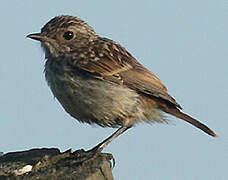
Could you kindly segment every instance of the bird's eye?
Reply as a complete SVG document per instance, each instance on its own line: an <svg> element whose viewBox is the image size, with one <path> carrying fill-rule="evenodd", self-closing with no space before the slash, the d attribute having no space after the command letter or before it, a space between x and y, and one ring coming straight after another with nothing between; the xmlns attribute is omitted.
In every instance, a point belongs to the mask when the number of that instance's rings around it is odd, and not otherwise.
<svg viewBox="0 0 228 180"><path fill-rule="evenodd" d="M72 31L68 31L63 34L64 39L69 40L70 40L74 37L74 33Z"/></svg>

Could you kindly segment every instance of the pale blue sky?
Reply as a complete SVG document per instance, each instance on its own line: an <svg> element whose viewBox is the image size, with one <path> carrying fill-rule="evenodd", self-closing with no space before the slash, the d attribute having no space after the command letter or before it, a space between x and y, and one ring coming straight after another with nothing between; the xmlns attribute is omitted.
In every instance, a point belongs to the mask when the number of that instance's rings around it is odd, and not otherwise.
<svg viewBox="0 0 228 180"><path fill-rule="evenodd" d="M137 180L141 179L166 180L224 180L228 179L228 173L227 169L228 163L228 83L228 0L148 0L134 1L130 0L100 1L80 1L76 0L62 1L0 0L1 31L1 47L0 78L1 89L0 98L0 151L5 152L28 149L38 147L57 147L62 150L83 148L88 149L93 146L112 133L115 129L95 127L79 123L67 114L60 105L53 97L45 81L43 70L45 59L39 43L26 38L27 34L40 31L41 27L55 15L66 14L77 16L88 22L100 35L110 38L120 43L125 47L145 66L160 77L167 86L170 92L183 107L185 112L204 122L218 134L220 138L214 139L181 120L172 118L170 125L155 124L151 126L147 124L139 124L111 143L104 151L112 153L116 160L116 166L113 171L116 180Z"/></svg>

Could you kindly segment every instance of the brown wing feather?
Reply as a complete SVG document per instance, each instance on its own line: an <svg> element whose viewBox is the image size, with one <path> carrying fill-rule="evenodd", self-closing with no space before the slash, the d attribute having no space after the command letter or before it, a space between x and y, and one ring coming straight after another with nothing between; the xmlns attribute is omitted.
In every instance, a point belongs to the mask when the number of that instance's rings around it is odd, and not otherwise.
<svg viewBox="0 0 228 180"><path fill-rule="evenodd" d="M169 95L166 88L156 76L146 69L143 67L137 66L133 68L135 69L129 69L131 70L121 72L120 75L122 78L124 82L124 84L130 88L145 94L148 95L163 99L163 100L167 101L172 104L181 109L182 109L181 106L175 101L176 100Z"/></svg>
<svg viewBox="0 0 228 180"><path fill-rule="evenodd" d="M164 84L160 81L161 80L139 63L137 61L133 56L122 47L118 44L108 39L104 38L100 38L94 42L93 47L93 52L95 56L89 60L85 63L77 63L78 67L86 71L96 75L97 78L111 81L115 83L122 84L141 93L159 98L168 102L181 109L181 106L168 94L167 89Z"/></svg>

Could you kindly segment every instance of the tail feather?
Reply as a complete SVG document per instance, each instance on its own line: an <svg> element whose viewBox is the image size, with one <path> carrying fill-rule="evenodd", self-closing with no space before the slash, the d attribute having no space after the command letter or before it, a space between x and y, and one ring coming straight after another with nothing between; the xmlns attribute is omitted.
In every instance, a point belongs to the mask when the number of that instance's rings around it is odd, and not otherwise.
<svg viewBox="0 0 228 180"><path fill-rule="evenodd" d="M187 122L200 129L206 133L214 137L218 136L209 128L208 127L197 120L182 112L178 109L177 108L173 109L175 108L165 108L164 112L165 110L165 112L175 116Z"/></svg>

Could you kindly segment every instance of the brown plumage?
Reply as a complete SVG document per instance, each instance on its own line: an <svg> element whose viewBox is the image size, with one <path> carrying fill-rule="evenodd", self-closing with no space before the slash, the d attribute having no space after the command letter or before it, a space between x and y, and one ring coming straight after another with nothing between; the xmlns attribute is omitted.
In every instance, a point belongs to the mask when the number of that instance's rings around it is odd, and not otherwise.
<svg viewBox="0 0 228 180"><path fill-rule="evenodd" d="M207 133L212 136L216 136L216 134L206 126L195 119L181 112L181 107L172 96L168 93L167 89L160 79L143 66L125 49L117 43L109 39L101 37L86 23L78 18L70 16L57 16L50 21L42 28L41 33L27 35L32 39L39 40L44 48L47 60L45 67L45 75L48 83L53 93L68 113L81 122L94 123L104 127L121 127L114 134L98 145L95 149L102 150L111 140L119 135L139 121L152 122L154 121L161 122L166 122L161 112L167 113L182 119Z"/></svg>

